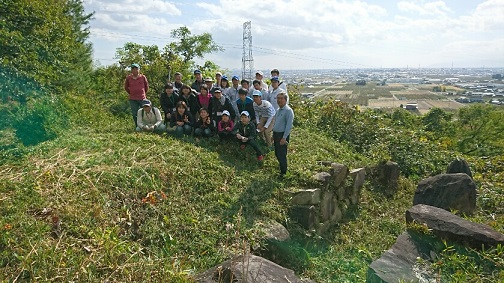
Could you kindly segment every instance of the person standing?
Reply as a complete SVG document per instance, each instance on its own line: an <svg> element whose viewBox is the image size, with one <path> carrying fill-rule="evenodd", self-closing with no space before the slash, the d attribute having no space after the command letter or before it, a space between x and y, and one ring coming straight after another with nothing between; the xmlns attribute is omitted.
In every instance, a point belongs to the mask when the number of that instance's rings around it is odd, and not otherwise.
<svg viewBox="0 0 504 283"><path fill-rule="evenodd" d="M201 71L197 69L193 73L195 77L195 80L191 86L192 90L193 88L198 94L200 91L200 87L205 84L202 77Z"/></svg>
<svg viewBox="0 0 504 283"><path fill-rule="evenodd" d="M253 95L253 106L256 117L257 126L257 130L262 138L264 139L269 149L272 150L273 148L272 132L275 121L276 112L274 108L271 103L265 100L262 100L262 94L260 91L254 90Z"/></svg>
<svg viewBox="0 0 504 283"><path fill-rule="evenodd" d="M128 95L129 102L131 111L135 125L135 129L137 126L137 116L138 110L142 108L142 100L146 99L146 95L149 89L149 84L146 76L139 73L140 65L135 63L130 66L131 68L131 74L126 77L124 84L124 88Z"/></svg>
<svg viewBox="0 0 504 283"><path fill-rule="evenodd" d="M283 81L280 80L280 74L279 70L275 68L276 69L272 69L270 73L271 73L271 77L277 77L279 81L279 87L284 90L285 90L285 93L288 94L287 88L287 84ZM273 88L272 85L270 85L268 90L271 90Z"/></svg>
<svg viewBox="0 0 504 283"><path fill-rule="evenodd" d="M287 103L288 99L288 95L283 91L277 95L277 102L280 108L276 111L275 118L275 123L273 129L273 136L275 152L275 156L279 162L280 174L282 176L286 175L287 169L287 148L289 141L290 137L290 133L293 127L294 113L292 109Z"/></svg>
<svg viewBox="0 0 504 283"><path fill-rule="evenodd" d="M174 80L173 85L175 90L179 92L183 84L182 79L182 74L180 72L176 72L174 75Z"/></svg>
<svg viewBox="0 0 504 283"><path fill-rule="evenodd" d="M179 98L178 94L174 92L174 87L171 83L167 83L164 88L164 92L160 94L160 103L161 107L163 110L164 114L164 118L165 124L169 123L171 119L171 114L176 111L176 105L179 100Z"/></svg>

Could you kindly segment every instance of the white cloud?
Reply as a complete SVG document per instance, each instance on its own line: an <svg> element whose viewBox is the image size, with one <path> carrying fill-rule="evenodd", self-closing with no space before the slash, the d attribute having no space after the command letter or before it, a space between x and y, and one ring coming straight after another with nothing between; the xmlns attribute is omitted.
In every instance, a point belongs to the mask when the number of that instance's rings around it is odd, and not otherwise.
<svg viewBox="0 0 504 283"><path fill-rule="evenodd" d="M171 15L181 15L181 10L176 7L173 3L167 1L157 0L144 0L140 1L132 0L125 0L121 1L115 0L106 1L100 0L96 1L92 0L87 0L83 2L89 6L89 7L94 8L97 12L104 13L113 13L129 15L148 14L156 13L160 14Z"/></svg>
<svg viewBox="0 0 504 283"><path fill-rule="evenodd" d="M443 1L427 2L422 5L415 3L419 1L401 1L396 5L400 11L416 13L423 16L448 16L446 15L453 11L448 7L447 7L445 2Z"/></svg>

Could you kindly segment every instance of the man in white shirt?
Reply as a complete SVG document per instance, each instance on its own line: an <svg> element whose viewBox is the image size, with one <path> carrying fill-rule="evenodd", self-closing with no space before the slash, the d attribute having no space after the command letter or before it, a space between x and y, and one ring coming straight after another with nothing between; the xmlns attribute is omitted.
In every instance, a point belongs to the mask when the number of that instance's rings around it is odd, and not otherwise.
<svg viewBox="0 0 504 283"><path fill-rule="evenodd" d="M253 104L254 111L256 115L257 129L261 137L265 140L267 145L270 150L273 149L273 145L272 132L275 121L274 117L276 113L275 109L270 102L262 99L262 94L259 90L254 90L252 94L254 103Z"/></svg>
<svg viewBox="0 0 504 283"><path fill-rule="evenodd" d="M162 123L162 119L161 114L159 109L155 107L152 107L151 101L146 99L142 101L142 108L138 110L137 115L137 125L136 132L164 132L166 129L165 125Z"/></svg>

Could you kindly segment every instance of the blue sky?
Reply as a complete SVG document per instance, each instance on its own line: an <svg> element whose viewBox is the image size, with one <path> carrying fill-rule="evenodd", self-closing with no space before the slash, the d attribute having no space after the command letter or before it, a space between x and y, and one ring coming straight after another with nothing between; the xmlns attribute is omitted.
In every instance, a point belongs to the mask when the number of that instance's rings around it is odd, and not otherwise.
<svg viewBox="0 0 504 283"><path fill-rule="evenodd" d="M203 59L198 59L197 64L209 59L226 69L241 69L243 23L251 20L254 64L255 69L268 70L272 68L287 69L372 68L406 67L423 68L454 67L504 67L504 0L456 0L434 1L412 0L399 1L279 0L270 1L256 0L167 1L163 0L83 0L86 11L95 13L90 25L95 60L103 65L114 64L115 51L129 41L146 45L157 45L161 48L171 41L170 31L181 26L187 26L193 34L210 32L214 39L225 51L209 55Z"/></svg>

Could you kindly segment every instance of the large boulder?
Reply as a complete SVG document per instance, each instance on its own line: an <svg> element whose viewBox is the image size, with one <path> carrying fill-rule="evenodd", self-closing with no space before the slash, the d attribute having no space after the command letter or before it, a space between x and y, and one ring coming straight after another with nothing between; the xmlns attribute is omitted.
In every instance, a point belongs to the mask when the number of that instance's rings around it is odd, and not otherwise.
<svg viewBox="0 0 504 283"><path fill-rule="evenodd" d="M451 163L448 167L446 174L459 173L465 173L470 177L472 178L472 173L468 163L467 164L466 160L458 158L451 162Z"/></svg>
<svg viewBox="0 0 504 283"><path fill-rule="evenodd" d="M231 282L236 283L244 282L251 283L266 283L281 282L304 283L315 283L308 279L301 279L297 277L293 271L263 258L248 254L246 255L241 255L209 269L195 277L195 281L201 283Z"/></svg>
<svg viewBox="0 0 504 283"><path fill-rule="evenodd" d="M294 195L291 201L291 204L294 205L316 204L319 204L321 200L321 190L319 189L306 189L304 190L298 190Z"/></svg>
<svg viewBox="0 0 504 283"><path fill-rule="evenodd" d="M371 263L368 269L366 282L372 283L385 282L389 283L410 282L436 282L433 274L429 273L428 269L420 264L418 259L422 259L428 261L433 259L430 256L430 244L422 238L412 232L403 232L397 239L395 244L379 258Z"/></svg>
<svg viewBox="0 0 504 283"><path fill-rule="evenodd" d="M420 204L425 204L441 208L449 211L454 210L470 215L473 213L476 207L476 193L477 187L473 180L466 173L458 173L454 174L442 174L422 180L418 185L413 200L413 205Z"/></svg>
<svg viewBox="0 0 504 283"><path fill-rule="evenodd" d="M490 246L494 247L499 244L504 245L504 234L498 232L494 230L489 226L483 224L471 222L440 208L419 204L421 205L416 205L406 211L406 219L407 223L414 222L420 224L425 224L436 236L458 242L462 244L466 244L474 248L480 248L483 246L490 247Z"/></svg>
<svg viewBox="0 0 504 283"><path fill-rule="evenodd" d="M331 164L330 175L332 176L333 182L333 187L339 187L349 174L349 170L347 166L342 164L337 163L333 163Z"/></svg>

